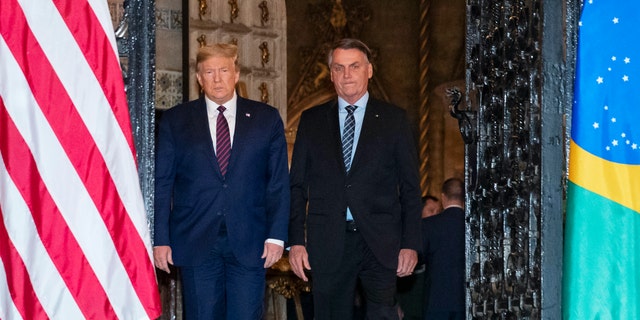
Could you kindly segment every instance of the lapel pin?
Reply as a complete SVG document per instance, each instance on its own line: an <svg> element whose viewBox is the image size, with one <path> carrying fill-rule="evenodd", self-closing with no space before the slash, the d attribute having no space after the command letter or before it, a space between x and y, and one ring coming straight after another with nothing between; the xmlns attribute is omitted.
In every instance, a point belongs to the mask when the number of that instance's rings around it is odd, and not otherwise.
<svg viewBox="0 0 640 320"><path fill-rule="evenodd" d="M377 114L374 116L377 118L379 118L379 115Z"/></svg>
<svg viewBox="0 0 640 320"><path fill-rule="evenodd" d="M251 114L249 113L245 113L246 118L247 117L251 117Z"/></svg>

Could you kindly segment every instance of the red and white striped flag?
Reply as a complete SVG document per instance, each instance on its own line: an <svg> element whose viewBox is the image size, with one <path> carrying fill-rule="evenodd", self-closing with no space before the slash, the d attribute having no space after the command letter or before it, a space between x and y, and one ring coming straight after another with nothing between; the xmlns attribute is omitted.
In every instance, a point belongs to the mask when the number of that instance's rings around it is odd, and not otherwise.
<svg viewBox="0 0 640 320"><path fill-rule="evenodd" d="M0 319L156 319L162 312L151 254L150 234L138 178L130 121L113 28L106 0L0 0Z"/></svg>

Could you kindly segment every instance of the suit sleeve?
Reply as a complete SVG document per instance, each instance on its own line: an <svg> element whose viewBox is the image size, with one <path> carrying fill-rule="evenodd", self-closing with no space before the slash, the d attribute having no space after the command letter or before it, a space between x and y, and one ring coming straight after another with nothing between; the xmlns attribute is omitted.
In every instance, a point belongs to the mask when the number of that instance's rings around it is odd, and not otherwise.
<svg viewBox="0 0 640 320"><path fill-rule="evenodd" d="M417 151L406 115L403 113L400 126L401 130L400 137L395 151L398 165L399 187L399 195L402 208L402 231L401 248L406 249L412 249L420 252L422 247L421 226L421 211L422 207L420 195L419 172Z"/></svg>
<svg viewBox="0 0 640 320"><path fill-rule="evenodd" d="M299 125L293 151L291 168L290 173L291 203L291 210L289 226L289 245L305 245L305 232L306 212L308 189L305 182L305 176L308 148L306 140L306 119L305 114L303 112Z"/></svg>
<svg viewBox="0 0 640 320"><path fill-rule="evenodd" d="M154 214L154 246L165 245L170 245L169 228L169 218L171 207L171 200L175 175L175 164L174 166L175 153L174 140L172 135L169 116L172 116L166 112L160 121L156 152L155 185Z"/></svg>
<svg viewBox="0 0 640 320"><path fill-rule="evenodd" d="M272 127L270 144L269 149L267 194L268 238L281 240L286 242L288 233L290 197L288 167L287 146L284 134L284 126L277 111L273 109L275 116Z"/></svg>

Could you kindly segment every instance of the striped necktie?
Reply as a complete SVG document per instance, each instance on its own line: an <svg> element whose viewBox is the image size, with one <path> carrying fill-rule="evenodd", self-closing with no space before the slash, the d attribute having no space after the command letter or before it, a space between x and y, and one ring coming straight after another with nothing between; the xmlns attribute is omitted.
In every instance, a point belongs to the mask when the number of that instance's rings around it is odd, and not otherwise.
<svg viewBox="0 0 640 320"><path fill-rule="evenodd" d="M218 109L219 113L217 117L216 130L216 153L217 159L222 175L225 176L229 162L231 148L230 139L229 127L226 119L223 113L227 109L223 106L219 106Z"/></svg>
<svg viewBox="0 0 640 320"><path fill-rule="evenodd" d="M353 114L357 106L347 105L346 109L348 113L346 117L345 123L342 136L342 144L343 158L346 171L349 172L351 164L352 152L354 140L355 126L355 118Z"/></svg>

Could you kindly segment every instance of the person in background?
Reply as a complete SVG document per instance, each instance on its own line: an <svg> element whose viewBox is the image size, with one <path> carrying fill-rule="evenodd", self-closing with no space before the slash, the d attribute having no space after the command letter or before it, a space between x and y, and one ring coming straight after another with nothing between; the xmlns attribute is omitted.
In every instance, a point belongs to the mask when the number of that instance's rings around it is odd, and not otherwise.
<svg viewBox="0 0 640 320"><path fill-rule="evenodd" d="M295 275L308 282L307 271L311 272L315 319L353 319L355 285L359 279L362 286L367 319L399 319L396 301L396 278L410 275L418 261L417 253L421 246L420 223L421 207L417 152L405 110L371 97L368 91L368 83L373 74L370 49L361 41L354 39L343 39L335 43L328 55L328 65L338 98L304 111L301 117L294 146L290 173L291 193L291 210L289 238L290 249L289 260Z"/></svg>
<svg viewBox="0 0 640 320"><path fill-rule="evenodd" d="M423 201L422 218L426 218L437 214L441 212L442 208L439 200L436 196L427 195L422 198Z"/></svg>
<svg viewBox="0 0 640 320"><path fill-rule="evenodd" d="M445 181L443 185L441 198L444 209L441 213L429 217L422 220L423 241L423 248L425 264L425 299L424 320L450 320L465 319L465 239L464 184L460 179L452 178Z"/></svg>
<svg viewBox="0 0 640 320"><path fill-rule="evenodd" d="M197 80L205 94L199 98L165 111L160 121L157 148L155 191L154 258L156 267L170 273L169 264L180 267L183 288L185 319L262 319L266 269L281 258L288 231L290 196L286 145L283 123L276 109L263 103L242 98L236 94L235 87L239 79L238 48L230 44L216 44L199 48L196 63Z"/></svg>
<svg viewBox="0 0 640 320"><path fill-rule="evenodd" d="M397 283L398 294L397 294L399 305L404 315L403 320L419 320L423 319L424 289L424 273L425 269L423 253L420 250L419 255L418 263L412 275L407 277L398 278ZM422 211L422 219L438 214L442 209L438 198L430 195L422 197L423 208Z"/></svg>

